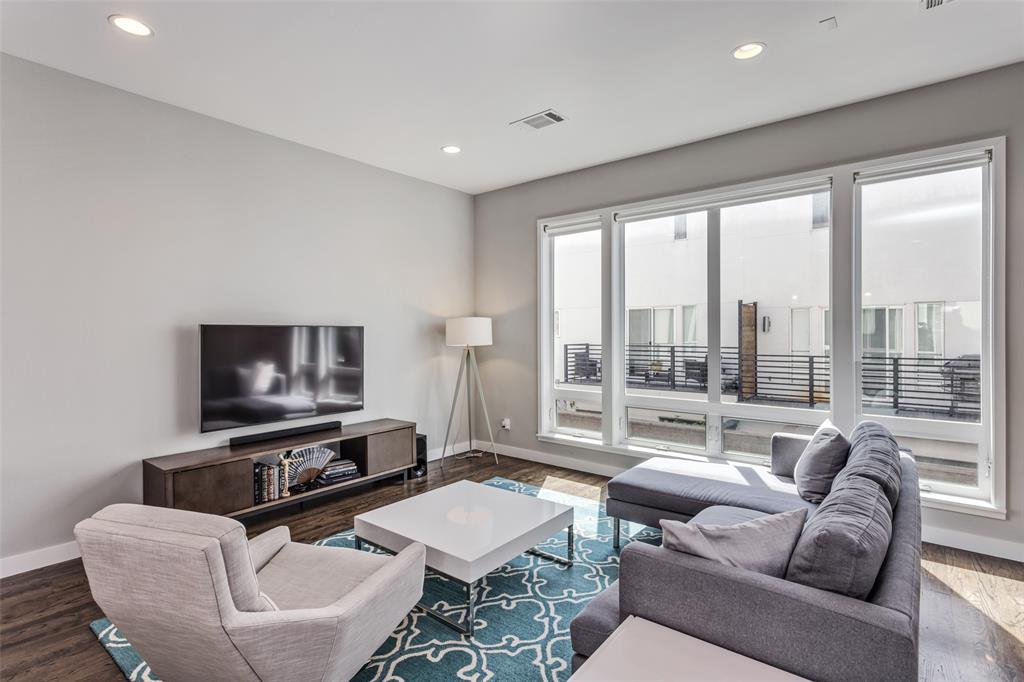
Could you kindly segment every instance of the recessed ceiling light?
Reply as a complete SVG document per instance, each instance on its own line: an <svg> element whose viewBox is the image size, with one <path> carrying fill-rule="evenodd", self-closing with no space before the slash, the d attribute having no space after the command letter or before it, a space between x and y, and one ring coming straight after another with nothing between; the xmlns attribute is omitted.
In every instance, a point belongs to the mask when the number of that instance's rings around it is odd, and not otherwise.
<svg viewBox="0 0 1024 682"><path fill-rule="evenodd" d="M761 54L767 46L763 43L759 42L751 42L739 46L734 49L733 54L734 58L738 60L745 60L754 58Z"/></svg>
<svg viewBox="0 0 1024 682"><path fill-rule="evenodd" d="M153 31L149 26L137 19L122 15L114 15L108 16L108 21L113 25L123 31L132 35L140 37L148 37L153 35Z"/></svg>
<svg viewBox="0 0 1024 682"><path fill-rule="evenodd" d="M442 151L448 154L457 154L461 152L461 148L457 146L453 145L446 145L441 148Z"/></svg>

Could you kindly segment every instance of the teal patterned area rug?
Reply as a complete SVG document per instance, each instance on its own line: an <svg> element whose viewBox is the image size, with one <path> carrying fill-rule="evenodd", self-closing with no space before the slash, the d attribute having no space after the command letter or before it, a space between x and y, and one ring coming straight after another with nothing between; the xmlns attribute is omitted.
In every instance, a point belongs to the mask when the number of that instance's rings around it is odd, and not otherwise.
<svg viewBox="0 0 1024 682"><path fill-rule="evenodd" d="M473 682L566 681L571 673L570 621L588 602L618 578L618 555L611 547L612 521L606 514L603 503L498 477L485 484L574 506L575 564L570 568L524 553L488 575L480 584L475 633L470 640L414 608L355 678L361 682L406 682L445 679ZM152 670L108 619L99 619L89 626L129 681L136 682L158 682L159 671ZM466 614L464 589L442 577L428 572L424 587L424 601L459 622ZM660 544L660 531L623 522L623 531L637 540ZM327 546L354 547L352 529L314 543ZM565 530L539 547L560 557L566 554Z"/></svg>

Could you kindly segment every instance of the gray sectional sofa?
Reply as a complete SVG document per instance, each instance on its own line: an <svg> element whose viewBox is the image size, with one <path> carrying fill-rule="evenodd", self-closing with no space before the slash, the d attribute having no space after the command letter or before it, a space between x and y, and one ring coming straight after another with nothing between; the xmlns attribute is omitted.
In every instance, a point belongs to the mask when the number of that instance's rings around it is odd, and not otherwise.
<svg viewBox="0 0 1024 682"><path fill-rule="evenodd" d="M920 585L920 502L916 466L908 454L899 452L888 430L874 422L863 422L852 434L848 460L821 505L806 501L797 493L793 470L810 437L776 433L772 440L770 468L655 457L611 480L608 487L608 513L616 518L616 544L620 518L657 528L662 518L728 526L762 516L802 508L809 512L800 540L806 559L808 553L827 589L811 586L815 579L793 575L796 550L786 580L642 542L629 543L621 552L619 580L591 602L571 623L574 670L630 615L639 616L812 680L916 680L918 676L918 628ZM864 508L862 489L874 490L875 519L890 533L887 547L875 540L875 564L864 581L865 566L874 559L858 543L870 544L872 512L860 515L865 524L851 523L846 505L854 516ZM849 557L837 556L829 539L840 535L855 546ZM863 599L846 595L861 588L866 595Z"/></svg>

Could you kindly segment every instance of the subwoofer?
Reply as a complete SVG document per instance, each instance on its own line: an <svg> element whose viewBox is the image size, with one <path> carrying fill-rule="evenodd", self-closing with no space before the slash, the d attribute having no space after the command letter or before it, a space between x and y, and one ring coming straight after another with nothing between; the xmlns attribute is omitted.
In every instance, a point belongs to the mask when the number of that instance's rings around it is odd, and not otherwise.
<svg viewBox="0 0 1024 682"><path fill-rule="evenodd" d="M419 478L427 475L427 435L416 433L416 464L408 470L410 478Z"/></svg>

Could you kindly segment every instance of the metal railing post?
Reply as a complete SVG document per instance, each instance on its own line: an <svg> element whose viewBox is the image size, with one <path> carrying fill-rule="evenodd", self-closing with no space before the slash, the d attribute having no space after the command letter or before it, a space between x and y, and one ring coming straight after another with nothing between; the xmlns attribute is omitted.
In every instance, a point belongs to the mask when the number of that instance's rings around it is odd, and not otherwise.
<svg viewBox="0 0 1024 682"><path fill-rule="evenodd" d="M893 357L893 383L893 398L892 403L894 412L898 412L899 408L900 378L900 357Z"/></svg>
<svg viewBox="0 0 1024 682"><path fill-rule="evenodd" d="M814 355L808 357L808 401L809 407L813 408L815 404L815 380Z"/></svg>

